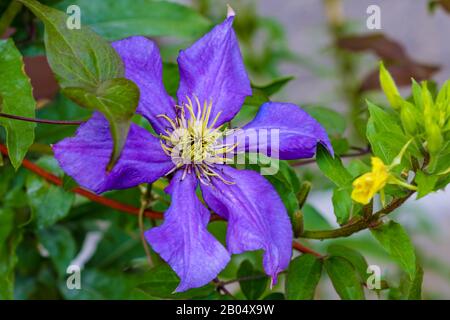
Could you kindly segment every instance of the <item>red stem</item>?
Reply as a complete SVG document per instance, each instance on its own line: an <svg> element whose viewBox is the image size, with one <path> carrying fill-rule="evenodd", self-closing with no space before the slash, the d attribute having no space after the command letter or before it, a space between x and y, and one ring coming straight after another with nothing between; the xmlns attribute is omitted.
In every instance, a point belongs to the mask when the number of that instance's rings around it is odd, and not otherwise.
<svg viewBox="0 0 450 320"><path fill-rule="evenodd" d="M87 190L80 187L76 187L69 191L85 197L92 201L117 210L130 214L135 215L139 215L139 208L134 207L102 196L97 195ZM60 178L53 174L40 167L27 159L23 159L22 166L40 176L46 180L58 186L62 186L63 182ZM146 210L143 214L147 217L155 219L162 219L163 215L161 214L163 213ZM8 156L8 152L6 146L0 144L0 151L3 155Z"/></svg>
<svg viewBox="0 0 450 320"><path fill-rule="evenodd" d="M93 193L81 187L76 187L70 190L72 192L87 198L92 201L122 212L134 215L139 215L139 208L128 205ZM23 167L43 178L49 182L61 187L64 183L60 178L28 160L24 159L22 163ZM306 247L299 243L294 241L293 244L293 248L299 252L312 254L318 257L323 257L320 254ZM143 212L145 216L152 219L163 219L163 213L147 210ZM2 144L0 144L0 153L8 157L8 149ZM210 221L223 220L220 216L213 214Z"/></svg>
<svg viewBox="0 0 450 320"><path fill-rule="evenodd" d="M319 258L324 258L324 256L317 252L307 247L296 241L295 242L294 240L292 245L294 249L300 252L304 253L311 254Z"/></svg>

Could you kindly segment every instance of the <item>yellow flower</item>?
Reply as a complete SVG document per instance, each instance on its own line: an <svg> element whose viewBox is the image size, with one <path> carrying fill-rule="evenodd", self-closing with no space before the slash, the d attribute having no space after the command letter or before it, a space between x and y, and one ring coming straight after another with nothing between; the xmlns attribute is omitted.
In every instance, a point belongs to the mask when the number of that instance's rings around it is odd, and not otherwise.
<svg viewBox="0 0 450 320"><path fill-rule="evenodd" d="M390 175L389 172L388 167L384 164L382 160L376 157L371 158L372 167L372 171L365 174L356 179L353 183L353 189L351 197L355 201L361 203L365 205L369 203L376 193L383 189L387 183Z"/></svg>

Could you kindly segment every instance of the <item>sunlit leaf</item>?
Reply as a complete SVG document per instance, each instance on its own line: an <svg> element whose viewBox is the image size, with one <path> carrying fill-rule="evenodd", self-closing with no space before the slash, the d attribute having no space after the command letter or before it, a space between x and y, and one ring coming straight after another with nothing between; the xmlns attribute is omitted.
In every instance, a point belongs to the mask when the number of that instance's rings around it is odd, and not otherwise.
<svg viewBox="0 0 450 320"><path fill-rule="evenodd" d="M317 152L316 157L317 163L321 171L332 181L339 187L345 187L352 179L352 177L345 167L343 166L342 162L338 156L332 157L326 149L326 148L320 145L317 148Z"/></svg>

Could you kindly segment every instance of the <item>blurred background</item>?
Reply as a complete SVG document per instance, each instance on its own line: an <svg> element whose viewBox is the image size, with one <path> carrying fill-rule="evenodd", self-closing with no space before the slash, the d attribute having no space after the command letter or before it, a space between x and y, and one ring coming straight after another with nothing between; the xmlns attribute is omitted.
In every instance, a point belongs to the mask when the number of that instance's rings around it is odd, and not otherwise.
<svg viewBox="0 0 450 320"><path fill-rule="evenodd" d="M253 117L257 109L251 105L258 105L270 96L271 100L293 102L303 107L326 126L338 154L344 154L353 149L364 149L367 145L364 135L367 113L365 98L382 105L387 102L379 90L378 77L378 62L383 59L406 98L409 94L410 79L430 80L440 85L450 77L450 42L447 37L450 26L450 2L446 0L282 0L179 0L180 8L166 12L141 11L130 4L141 4L146 1L118 1L50 0L44 2L65 11L69 4L78 4L82 10L82 20L111 41L135 34L148 35L160 45L164 62L164 80L169 93L174 93L177 85L176 54L224 18L228 2L237 13L235 24L246 66L253 84L255 95L245 106L233 124L243 124ZM113 278L118 292L124 287L113 272L119 268L132 269L141 266L143 251L136 233L136 220L76 197L64 216L59 218L64 230L43 231L27 236L18 250L19 264L15 296L22 299L55 297L72 298L124 298L120 294L107 289ZM420 260L425 270L424 298L450 299L450 191L440 191L418 201L411 199L392 216L406 227L416 246ZM78 119L86 117L88 113L62 97L43 57L42 27L26 12L20 15L8 31L24 55L28 73L32 79L39 108L38 116L45 118ZM305 224L314 229L337 227L332 205L330 186L318 175L314 164L295 167L300 180L312 181L313 190L305 210ZM88 232L93 232L98 236L89 243L94 249L93 257L86 260L88 282L93 288L80 296L63 288L60 279L66 263L72 261L80 250ZM336 240L362 252L370 264L379 265L384 278L398 286L399 271L386 254L372 239L368 230L346 239ZM38 127L34 153L49 151L44 147L74 133L71 128ZM371 30L367 27L367 8L374 4L380 9L381 29ZM107 195L131 204L139 202L139 190L132 190ZM337 299L329 281L322 281L315 295L320 299ZM48 248L44 244L62 239L74 241L68 249ZM222 276L229 279L243 258L239 256ZM305 243L321 252L329 243L310 240ZM167 197L157 190L161 200L154 207L159 210L167 208ZM55 168L53 160L34 156L46 167ZM213 232L223 236L225 226L214 222ZM326 111L328 118L323 120L317 110ZM56 262L48 259L54 253L60 255ZM1 0L0 11L9 1ZM395 290L391 290L389 298L396 298ZM26 184L38 183L27 177ZM194 8L195 14L183 8ZM237 284L229 290L238 291ZM30 247L37 248L33 254Z"/></svg>

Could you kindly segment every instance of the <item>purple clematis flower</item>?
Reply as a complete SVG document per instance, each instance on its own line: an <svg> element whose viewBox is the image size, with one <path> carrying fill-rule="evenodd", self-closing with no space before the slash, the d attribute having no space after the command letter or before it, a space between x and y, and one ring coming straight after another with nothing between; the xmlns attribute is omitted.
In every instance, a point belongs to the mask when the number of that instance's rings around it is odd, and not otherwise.
<svg viewBox="0 0 450 320"><path fill-rule="evenodd" d="M292 229L285 207L272 185L256 171L238 170L223 163L223 156L235 150L236 146L224 144L222 126L237 114L246 97L251 95L250 81L245 70L235 33L232 27L234 16L232 11L225 21L214 28L190 47L179 54L180 85L177 93L178 103L165 91L162 80L162 63L157 46L147 38L137 36L114 42L113 46L124 62L127 77L138 85L141 95L137 112L148 120L159 137L134 124L132 125L122 153L117 163L109 173L106 169L113 146L108 123L102 114L95 112L91 119L80 127L74 137L65 139L53 146L55 156L62 168L82 186L99 193L114 189L130 188L142 183L151 183L168 174L173 178L166 190L173 198L162 225L145 232L146 238L155 251L170 265L181 279L177 292L205 285L217 276L230 260L230 255L252 250L264 250L263 266L266 272L275 282L278 274L288 266L292 252ZM326 133L320 124L294 104L269 102L261 107L255 119L245 126L243 130L279 130L279 159L309 158L314 155L318 143L323 143L332 153L332 148ZM197 197L196 190L199 185L205 202L209 208L228 221L227 250L206 230L211 213ZM236 133L236 139L245 145L245 152L255 152L258 148L240 140L240 136Z"/></svg>

